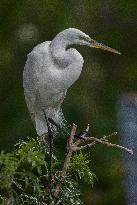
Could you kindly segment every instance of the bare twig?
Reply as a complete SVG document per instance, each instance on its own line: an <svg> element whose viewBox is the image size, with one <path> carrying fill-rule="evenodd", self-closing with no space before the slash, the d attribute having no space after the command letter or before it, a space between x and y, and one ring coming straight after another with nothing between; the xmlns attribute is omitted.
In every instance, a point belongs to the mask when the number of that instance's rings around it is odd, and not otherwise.
<svg viewBox="0 0 137 205"><path fill-rule="evenodd" d="M74 123L72 129L68 142L67 149L67 153L63 166L61 173L61 176L60 183L57 183L54 194L55 199L57 199L60 193L62 185L65 179L66 174L70 164L70 160L73 152L73 143L74 137L76 133L77 126ZM55 205L56 203L54 199L53 200L50 205Z"/></svg>
<svg viewBox="0 0 137 205"><path fill-rule="evenodd" d="M121 149L126 151L130 154L132 155L133 154L133 150L131 149L129 149L123 146L111 143L105 138L105 139L104 141L104 137L99 139L94 137L89 137L91 138L87 138L87 140L93 141L93 142L86 145L85 145L79 147L75 147L74 148L73 147L74 151L83 150L81 149L86 149L87 147L91 147L97 143L103 144L109 146L109 147L113 147Z"/></svg>
<svg viewBox="0 0 137 205"><path fill-rule="evenodd" d="M88 136L87 138L87 133L89 136L89 123L87 126L86 130L80 135L80 139L77 139L75 142L75 139L77 127L75 124L73 124L70 136L68 140L67 149L67 153L64 162L60 177L61 177L59 182L57 182L54 193L53 194L53 199L50 205L57 205L59 201L59 197L63 184L65 180L65 178L67 174L68 169L70 165L70 162L73 152L81 150L88 148L90 148L94 146L98 143L111 147L112 147L127 151L128 153L132 155L133 154L133 150L131 149L129 149L123 146L111 143L108 138L109 138L116 135L117 133L115 132L109 135L105 136L101 137L103 138L90 137ZM87 144L82 145L80 144L84 142L87 142Z"/></svg>
<svg viewBox="0 0 137 205"><path fill-rule="evenodd" d="M61 180L63 183L64 179L64 178L66 174L68 167L70 163L71 155L72 157L73 147L73 143L74 137L76 133L77 126L74 124L73 125L70 137L68 141L68 147L67 148L68 152L64 162L63 168L61 174Z"/></svg>
<svg viewBox="0 0 137 205"><path fill-rule="evenodd" d="M117 135L117 132L114 132L108 135L104 135L103 138L107 138L107 139L113 136Z"/></svg>

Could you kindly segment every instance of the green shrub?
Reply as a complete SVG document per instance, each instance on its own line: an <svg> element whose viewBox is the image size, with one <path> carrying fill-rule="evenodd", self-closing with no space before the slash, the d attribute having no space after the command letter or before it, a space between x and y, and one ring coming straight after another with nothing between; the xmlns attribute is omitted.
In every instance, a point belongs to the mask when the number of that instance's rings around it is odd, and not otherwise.
<svg viewBox="0 0 137 205"><path fill-rule="evenodd" d="M41 143L36 139L31 139L29 138L27 142L21 141L23 142L18 143L17 147L15 151L11 153L7 153L1 152L0 157L0 204L5 205L23 205L21 204L30 205L43 205L49 204L53 196L51 192L48 187L49 173L49 154L48 147ZM80 199L79 180L82 180L93 185L94 180L95 176L90 170L89 165L88 155L84 154L81 152L73 155L67 175L63 184L58 203L59 204L67 205L66 204L72 205L77 204L82 204L82 201ZM56 156L53 156L53 174L58 182L60 179L60 175L63 164L63 160L57 159ZM55 187L53 187L53 192Z"/></svg>

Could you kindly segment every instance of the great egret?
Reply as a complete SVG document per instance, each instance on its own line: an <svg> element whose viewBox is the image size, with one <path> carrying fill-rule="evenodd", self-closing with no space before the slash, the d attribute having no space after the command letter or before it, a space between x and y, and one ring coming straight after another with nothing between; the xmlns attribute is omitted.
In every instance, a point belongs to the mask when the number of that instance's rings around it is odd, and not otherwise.
<svg viewBox="0 0 137 205"><path fill-rule="evenodd" d="M29 112L33 121L38 135L41 136L48 132L47 125L44 114L45 111L47 118L53 119L58 125L62 126L63 120L64 118L61 109L61 104L65 97L66 93L68 89L79 77L83 66L84 60L81 54L75 49L70 47L75 44L80 45L84 45L95 48L98 48L115 53L120 54L118 51L102 44L92 39L87 35L83 32L77 29L73 28L69 28L56 35L52 41L47 41L35 46L31 53L28 54L28 58L24 69L23 76L23 84L25 97Z"/></svg>

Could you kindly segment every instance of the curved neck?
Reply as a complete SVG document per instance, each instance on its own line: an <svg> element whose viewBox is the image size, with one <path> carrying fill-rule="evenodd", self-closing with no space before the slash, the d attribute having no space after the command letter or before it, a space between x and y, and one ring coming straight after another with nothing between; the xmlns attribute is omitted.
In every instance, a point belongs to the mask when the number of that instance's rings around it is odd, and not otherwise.
<svg viewBox="0 0 137 205"><path fill-rule="evenodd" d="M70 64L72 60L71 59L69 55L68 56L68 51L66 49L68 46L72 44L69 40L65 38L65 36L60 33L60 34L57 35L52 41L50 45L50 49L52 57L55 63L57 63L59 66L60 67L64 68Z"/></svg>

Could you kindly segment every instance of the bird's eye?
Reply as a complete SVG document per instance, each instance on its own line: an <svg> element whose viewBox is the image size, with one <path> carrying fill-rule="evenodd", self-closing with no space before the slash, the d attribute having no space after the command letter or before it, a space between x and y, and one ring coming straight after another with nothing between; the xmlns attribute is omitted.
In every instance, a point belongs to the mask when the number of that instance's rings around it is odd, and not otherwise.
<svg viewBox="0 0 137 205"><path fill-rule="evenodd" d="M88 39L84 36L82 35L78 37L80 38L78 39L83 40L84 40Z"/></svg>
<svg viewBox="0 0 137 205"><path fill-rule="evenodd" d="M89 36L86 36L82 35L78 37L80 38L78 39L90 42L91 40Z"/></svg>

